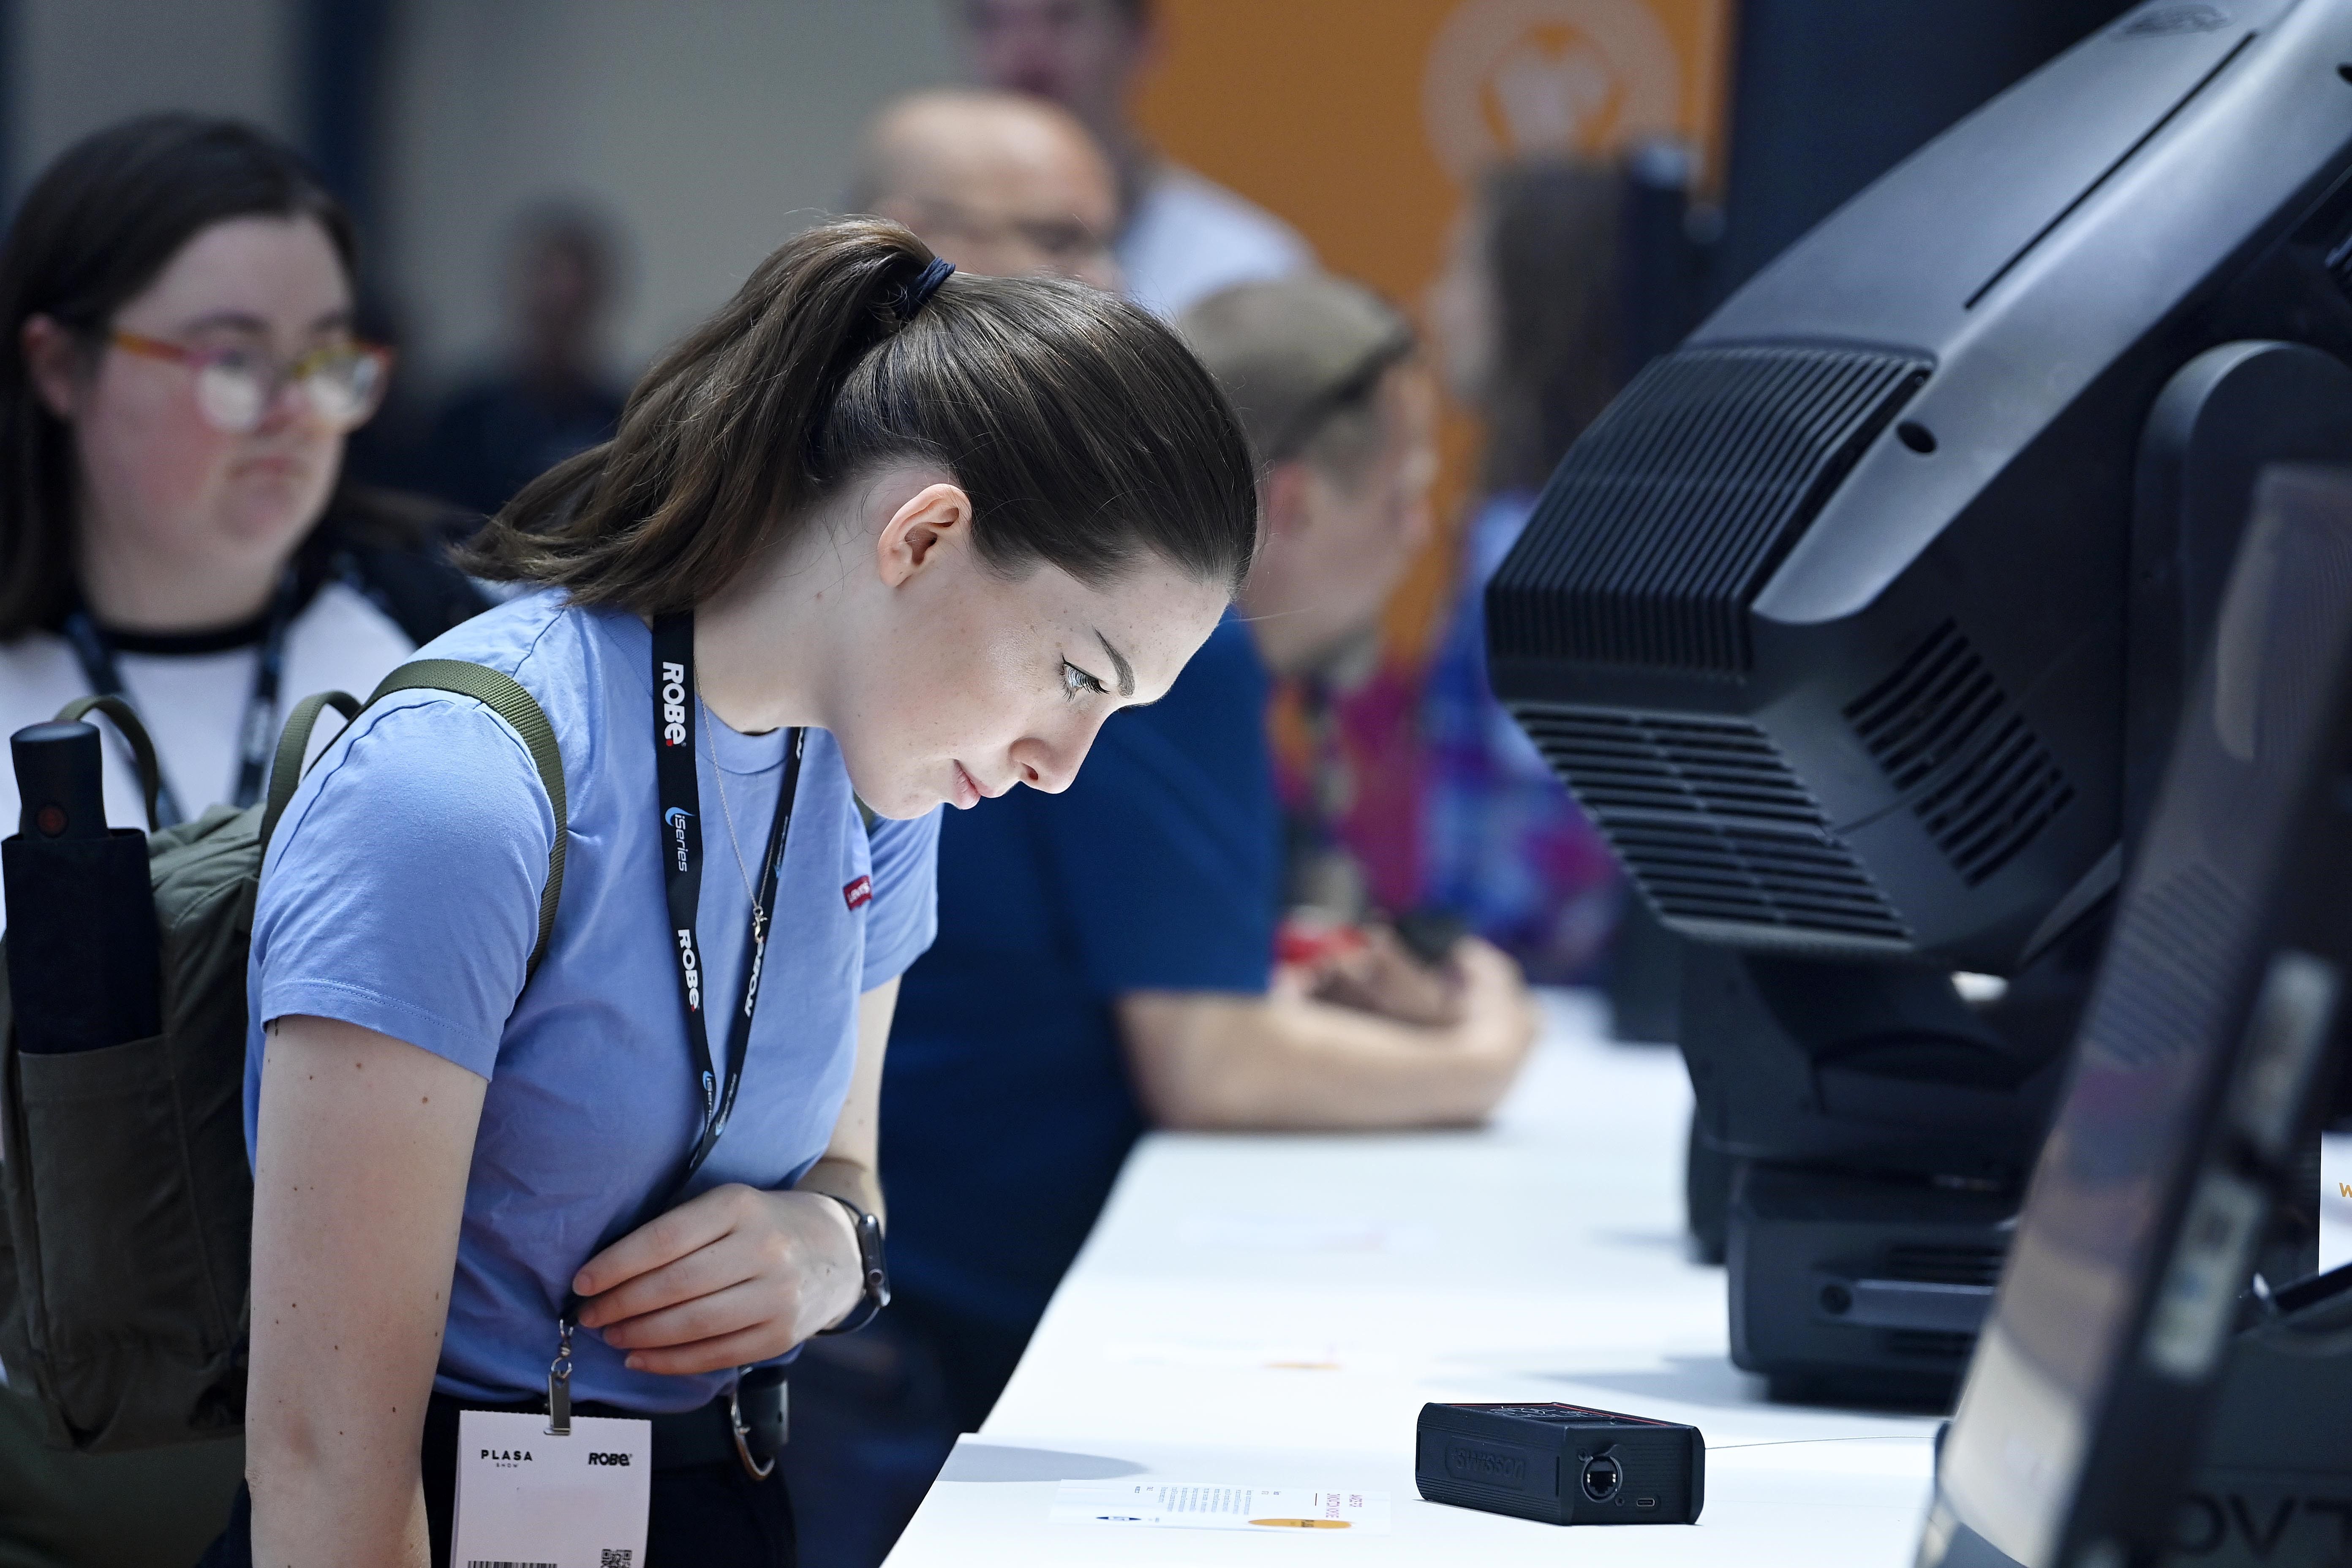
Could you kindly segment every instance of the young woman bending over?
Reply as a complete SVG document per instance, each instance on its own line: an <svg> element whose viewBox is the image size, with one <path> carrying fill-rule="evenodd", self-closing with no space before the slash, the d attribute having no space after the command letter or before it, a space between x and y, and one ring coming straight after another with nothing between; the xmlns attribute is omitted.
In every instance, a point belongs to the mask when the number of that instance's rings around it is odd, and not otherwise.
<svg viewBox="0 0 2352 1568"><path fill-rule="evenodd" d="M649 1563L789 1563L789 1508L755 1419L736 1426L771 1364L811 1334L866 1318L881 1199L875 1166L877 1084L898 975L931 939L936 806L1069 784L1106 717L1163 693L1223 613L1255 547L1254 483L1243 437L1208 375L1171 333L1135 308L1072 282L955 277L900 226L860 220L822 226L791 241L635 389L616 439L550 472L492 528L478 569L540 586L425 649L506 671L538 700L560 741L570 821L561 903L544 961L530 971L555 818L522 739L477 700L410 691L375 706L312 769L273 841L254 930L248 1103L257 1189L248 1433L252 1560L279 1568L418 1564L445 1554L459 1409L544 1410L560 1347L575 1412L654 1417Z"/></svg>

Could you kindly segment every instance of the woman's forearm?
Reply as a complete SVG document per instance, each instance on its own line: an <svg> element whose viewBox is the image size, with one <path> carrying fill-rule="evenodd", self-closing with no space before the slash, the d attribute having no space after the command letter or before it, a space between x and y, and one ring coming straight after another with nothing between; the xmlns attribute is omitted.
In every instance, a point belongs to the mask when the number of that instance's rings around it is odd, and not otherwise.
<svg viewBox="0 0 2352 1568"><path fill-rule="evenodd" d="M826 1194L849 1200L864 1211L886 1219L882 1187L877 1173L866 1164L854 1160L828 1157L821 1160L797 1183L794 1190Z"/></svg>
<svg viewBox="0 0 2352 1568"><path fill-rule="evenodd" d="M884 1192L877 1168L882 1069L900 983L896 977L862 995L858 1010L858 1046L852 1082L824 1154L797 1184L801 1190L827 1193L851 1201L866 1212L886 1220Z"/></svg>
<svg viewBox="0 0 2352 1568"><path fill-rule="evenodd" d="M479 1077L416 1047L351 1024L294 1016L273 1025L266 1047L256 1156L251 1360L247 1415L247 1472L254 1500L254 1563L276 1568L410 1568L427 1561L417 1457L424 1414L438 1360L467 1177L486 1083Z"/></svg>

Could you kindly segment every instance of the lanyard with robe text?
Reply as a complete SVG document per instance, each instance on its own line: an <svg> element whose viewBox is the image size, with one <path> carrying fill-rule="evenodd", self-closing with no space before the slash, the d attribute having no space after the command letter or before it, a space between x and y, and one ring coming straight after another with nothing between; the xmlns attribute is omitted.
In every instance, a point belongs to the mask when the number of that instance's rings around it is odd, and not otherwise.
<svg viewBox="0 0 2352 1568"><path fill-rule="evenodd" d="M290 568L283 576L273 600L258 650L253 684L242 719L238 737L239 770L231 802L241 809L259 800L278 737L277 716L288 631L299 598L299 586ZM84 609L76 608L62 626L94 694L130 699L115 659L113 644ZM172 827L187 818L169 780L161 778L154 807L158 827Z"/></svg>
<svg viewBox="0 0 2352 1568"><path fill-rule="evenodd" d="M673 955L677 970L688 1031L704 1101L704 1126L672 1188L670 1202L700 1168L727 1127L745 1063L781 866L786 847L805 736L802 729L791 732L772 824L754 890L740 999L729 1019L727 1064L723 1084L715 1070L705 1016L702 964L697 922L702 871L702 855L696 742L692 616L683 613L656 617L653 628L656 753L662 847Z"/></svg>
<svg viewBox="0 0 2352 1568"><path fill-rule="evenodd" d="M721 1082L709 1048L698 923L702 859L695 720L697 708L691 613L656 616L652 629L653 721L659 827L672 949L704 1112L702 1129L678 1173L627 1227L633 1231L674 1205L725 1131L744 1068L780 871L788 839L805 737L798 727L790 734L772 824L753 894L741 996L729 1021L727 1068ZM558 1319L558 1351L547 1379L551 1433L569 1435L572 1336L580 1300L568 1292Z"/></svg>

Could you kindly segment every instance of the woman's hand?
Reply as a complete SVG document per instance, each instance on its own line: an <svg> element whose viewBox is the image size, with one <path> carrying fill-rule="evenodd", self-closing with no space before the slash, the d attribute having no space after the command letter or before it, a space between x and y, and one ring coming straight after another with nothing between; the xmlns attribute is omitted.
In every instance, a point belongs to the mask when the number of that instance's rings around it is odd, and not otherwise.
<svg viewBox="0 0 2352 1568"><path fill-rule="evenodd" d="M633 1370L684 1376L772 1359L848 1314L864 1289L856 1233L844 1205L815 1191L770 1192L731 1184L706 1192L625 1236L591 1259L577 1274L572 1286L586 1300L578 1319L582 1327L600 1331L606 1343L628 1352L625 1363Z"/></svg>

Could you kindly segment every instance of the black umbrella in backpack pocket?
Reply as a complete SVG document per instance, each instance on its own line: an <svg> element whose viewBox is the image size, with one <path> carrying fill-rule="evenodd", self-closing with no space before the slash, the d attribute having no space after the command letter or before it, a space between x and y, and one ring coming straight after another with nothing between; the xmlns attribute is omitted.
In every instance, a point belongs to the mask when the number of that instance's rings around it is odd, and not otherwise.
<svg viewBox="0 0 2352 1568"><path fill-rule="evenodd" d="M160 1029L160 945L145 833L107 827L102 797L100 737L94 726L76 720L29 726L12 734L9 745L22 804L18 833L0 842L0 885L5 885L7 910L6 965L20 1052L56 1054L103 1048L155 1035ZM118 698L101 698L92 703L116 721L131 745L141 768L152 827L158 773L152 746L138 721Z"/></svg>

